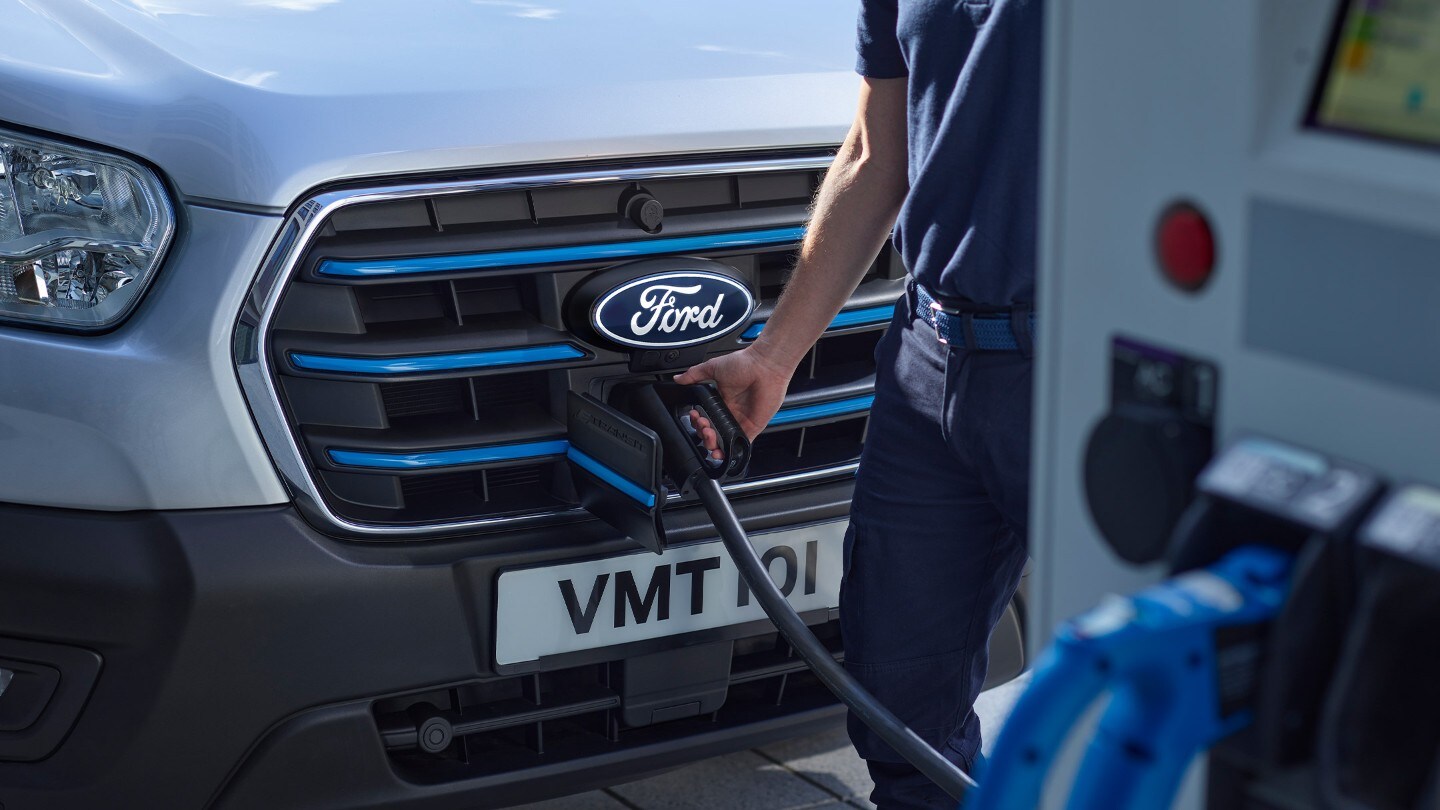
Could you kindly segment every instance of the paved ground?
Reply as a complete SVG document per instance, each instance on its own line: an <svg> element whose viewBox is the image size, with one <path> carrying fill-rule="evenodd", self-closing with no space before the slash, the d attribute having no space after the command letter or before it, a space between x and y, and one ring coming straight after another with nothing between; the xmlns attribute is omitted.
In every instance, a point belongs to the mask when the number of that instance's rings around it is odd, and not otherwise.
<svg viewBox="0 0 1440 810"><path fill-rule="evenodd" d="M528 806L524 810L682 810L688 808L733 808L737 810L847 810L873 807L867 798L872 786L863 762L854 754L842 729L713 759L642 781ZM976 708L982 719L987 751L1027 679L1023 678L982 695Z"/></svg>

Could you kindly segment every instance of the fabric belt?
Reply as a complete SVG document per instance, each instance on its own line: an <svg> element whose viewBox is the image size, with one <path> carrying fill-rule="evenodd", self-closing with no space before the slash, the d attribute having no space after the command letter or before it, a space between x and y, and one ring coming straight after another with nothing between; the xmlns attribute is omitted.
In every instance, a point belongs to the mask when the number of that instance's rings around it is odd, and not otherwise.
<svg viewBox="0 0 1440 810"><path fill-rule="evenodd" d="M958 348L997 351L1023 351L1030 354L1035 327L1035 315L1033 311L1019 310L995 313L965 311L946 306L922 285L914 283L917 315L933 328L938 342Z"/></svg>

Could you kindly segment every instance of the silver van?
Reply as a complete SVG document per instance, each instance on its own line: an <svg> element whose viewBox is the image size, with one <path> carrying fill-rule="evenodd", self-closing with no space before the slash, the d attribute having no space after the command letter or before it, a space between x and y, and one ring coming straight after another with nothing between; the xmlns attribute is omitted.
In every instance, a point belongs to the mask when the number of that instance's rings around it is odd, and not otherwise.
<svg viewBox="0 0 1440 810"><path fill-rule="evenodd" d="M674 548L658 558L590 517L578 500L566 461L566 394L595 393L674 364L679 356L631 357L591 341L575 322L570 292L599 270L654 257L702 257L729 265L760 303L750 324L700 353L732 352L758 334L789 269L812 196L854 110L853 8L825 0L707 3L558 0L0 0L0 807L21 808L480 807L509 805L601 786L836 723L842 712L751 604L697 506L672 492L663 517ZM842 655L835 614L847 506L872 398L874 346L904 290L904 268L887 250L803 365L776 422L758 439L749 476L729 487L738 510L809 622ZM1018 603L995 636L992 681L1012 678L1022 664Z"/></svg>

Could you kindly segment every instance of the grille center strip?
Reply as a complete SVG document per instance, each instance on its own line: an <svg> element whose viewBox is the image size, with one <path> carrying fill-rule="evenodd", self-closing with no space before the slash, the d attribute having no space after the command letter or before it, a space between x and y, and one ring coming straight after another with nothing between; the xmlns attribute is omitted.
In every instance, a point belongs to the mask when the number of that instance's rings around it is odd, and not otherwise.
<svg viewBox="0 0 1440 810"><path fill-rule="evenodd" d="M587 353L573 344L566 343L471 352L393 357L370 357L327 355L292 352L288 355L292 364L301 369L352 374L384 375L476 369L541 363L587 358Z"/></svg>
<svg viewBox="0 0 1440 810"><path fill-rule="evenodd" d="M781 228L630 241L545 248L535 248L481 253L379 260L326 260L321 262L317 271L320 275L335 277L373 277L521 267L634 258L670 254L731 250L799 242L804 233L803 225Z"/></svg>

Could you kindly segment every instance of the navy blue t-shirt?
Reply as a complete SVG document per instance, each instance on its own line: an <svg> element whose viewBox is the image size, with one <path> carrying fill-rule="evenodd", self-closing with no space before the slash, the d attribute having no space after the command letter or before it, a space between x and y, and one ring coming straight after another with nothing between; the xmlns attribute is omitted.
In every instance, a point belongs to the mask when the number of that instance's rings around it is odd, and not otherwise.
<svg viewBox="0 0 1440 810"><path fill-rule="evenodd" d="M895 243L906 265L918 281L942 296L998 306L1033 305L1037 246L1039 129L1042 29L1040 0L863 0L858 29L858 73L871 78L908 78L908 137L910 189L895 226Z"/></svg>

